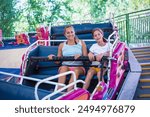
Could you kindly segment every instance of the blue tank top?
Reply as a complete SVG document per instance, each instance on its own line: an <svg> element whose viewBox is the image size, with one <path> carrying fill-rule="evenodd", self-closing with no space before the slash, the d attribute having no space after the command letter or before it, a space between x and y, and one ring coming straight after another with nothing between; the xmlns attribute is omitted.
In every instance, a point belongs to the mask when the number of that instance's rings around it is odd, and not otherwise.
<svg viewBox="0 0 150 117"><path fill-rule="evenodd" d="M65 56L73 56L78 54L82 55L82 46L81 39L77 44L74 45L70 45L66 44L66 43L65 41L62 49L62 55ZM61 65L83 65L82 61L65 61L61 63L63 64Z"/></svg>

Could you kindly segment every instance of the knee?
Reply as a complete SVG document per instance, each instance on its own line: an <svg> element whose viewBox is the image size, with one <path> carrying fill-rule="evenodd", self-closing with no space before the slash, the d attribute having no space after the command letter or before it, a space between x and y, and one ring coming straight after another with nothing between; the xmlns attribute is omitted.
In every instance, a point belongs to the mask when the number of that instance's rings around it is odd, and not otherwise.
<svg viewBox="0 0 150 117"><path fill-rule="evenodd" d="M68 67L66 66L61 66L59 69L59 73L67 72L68 71Z"/></svg>
<svg viewBox="0 0 150 117"><path fill-rule="evenodd" d="M100 76L101 72L99 71L97 74L97 76Z"/></svg>
<svg viewBox="0 0 150 117"><path fill-rule="evenodd" d="M79 75L79 71L78 70L74 70L76 77L80 76Z"/></svg>

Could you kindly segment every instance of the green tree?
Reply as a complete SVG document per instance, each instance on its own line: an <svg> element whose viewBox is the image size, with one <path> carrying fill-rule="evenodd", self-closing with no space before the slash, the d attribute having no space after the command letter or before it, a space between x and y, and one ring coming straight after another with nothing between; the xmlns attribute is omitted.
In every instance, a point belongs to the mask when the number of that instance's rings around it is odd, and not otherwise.
<svg viewBox="0 0 150 117"><path fill-rule="evenodd" d="M66 0L62 1L58 0L50 0L52 1L48 4L50 4L49 11L48 10L49 14L46 18L47 22L51 23L56 22L71 21L72 19L72 17L71 17L74 12L76 12L70 5L70 3L74 0Z"/></svg>
<svg viewBox="0 0 150 117"><path fill-rule="evenodd" d="M19 12L13 7L15 6L17 1L15 0L0 0L0 30L1 28L3 32L3 36L7 36L5 37L11 36L13 35L14 27L14 23L17 19L18 20L17 14L18 16Z"/></svg>
<svg viewBox="0 0 150 117"><path fill-rule="evenodd" d="M59 1L61 0L42 0L44 1L38 0L27 0L27 6L28 7L24 8L24 12L26 13L26 19L23 20L27 20L28 24L29 30L35 30L35 27L40 24L46 24L46 25L53 22L62 21L66 21L67 19L67 21L71 20L71 13L75 11L70 7L70 4L71 0Z"/></svg>
<svg viewBox="0 0 150 117"><path fill-rule="evenodd" d="M130 9L132 7L133 12L134 11L146 9L150 8L150 0L131 0L129 1L130 7L129 5Z"/></svg>
<svg viewBox="0 0 150 117"><path fill-rule="evenodd" d="M46 25L50 23L57 22L69 21L70 22L74 20L81 20L94 19L92 20L108 18L109 12L114 12L115 16L139 10L146 9L150 8L150 0L23 0L25 1L19 0L0 0L0 27L3 31L3 35L5 36L9 36L11 34L16 30L17 31L32 31L40 24L46 24ZM18 4L21 3L20 7Z"/></svg>
<svg viewBox="0 0 150 117"><path fill-rule="evenodd" d="M150 8L150 0L80 0L82 4L87 3L90 8L89 8L90 10L88 11L91 17L91 19L100 19L107 18L110 12L111 12L115 14L115 16L131 12L139 10L147 9Z"/></svg>
<svg viewBox="0 0 150 117"><path fill-rule="evenodd" d="M25 10L27 17L26 16L28 24L28 25L31 29L34 28L35 28L36 24L42 23L44 20L43 11L44 13L44 1L38 0L28 0L27 3L27 9Z"/></svg>
<svg viewBox="0 0 150 117"><path fill-rule="evenodd" d="M88 3L90 7L90 11L89 11L92 18L93 19L99 19L105 17L106 11L106 4L108 0L81 0L81 2L87 2Z"/></svg>

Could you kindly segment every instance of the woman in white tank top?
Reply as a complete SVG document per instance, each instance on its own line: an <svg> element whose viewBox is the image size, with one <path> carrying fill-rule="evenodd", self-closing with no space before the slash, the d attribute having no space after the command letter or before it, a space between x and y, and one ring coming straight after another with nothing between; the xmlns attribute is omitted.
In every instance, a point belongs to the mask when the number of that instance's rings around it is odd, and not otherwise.
<svg viewBox="0 0 150 117"><path fill-rule="evenodd" d="M61 57L64 56L74 56L76 60L79 56L83 55L81 56L87 56L87 50L86 45L84 41L78 39L75 34L75 30L74 30L73 26L67 26L66 28L65 26L64 32L65 38L66 36L67 41L60 44L58 48L58 52L57 56ZM59 73L63 73L69 71L74 71L76 75L77 80L79 75L83 75L85 74L85 70L84 67L70 67L70 65L82 65L82 62L80 61L66 61L68 62L63 62L61 67L59 69ZM66 76L61 76L63 77L59 77L58 81L59 83L63 83L64 84L66 80ZM69 82L70 83L74 82L73 81L72 75L70 79ZM48 55L49 59L52 59L52 56L55 56L53 55ZM74 87L70 87L66 90L69 91ZM63 88L60 86L58 86L58 89Z"/></svg>

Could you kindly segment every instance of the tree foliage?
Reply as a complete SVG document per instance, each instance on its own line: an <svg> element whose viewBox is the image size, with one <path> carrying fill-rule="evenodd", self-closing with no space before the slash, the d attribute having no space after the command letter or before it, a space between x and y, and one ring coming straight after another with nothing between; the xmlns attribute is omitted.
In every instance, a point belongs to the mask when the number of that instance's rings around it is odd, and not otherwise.
<svg viewBox="0 0 150 117"><path fill-rule="evenodd" d="M89 12L91 16L93 19L97 19L97 18L99 19L108 17L109 12L111 12L115 14L115 15L119 15L135 11L140 10L146 9L150 8L150 0L80 0L83 4L86 3L88 3L90 8Z"/></svg>
<svg viewBox="0 0 150 117"><path fill-rule="evenodd" d="M95 19L99 18L104 17L104 16L106 12L106 4L108 0L80 0L83 2L88 2L88 3L90 7L90 11L89 11L91 15L91 17L93 17Z"/></svg>
<svg viewBox="0 0 150 117"><path fill-rule="evenodd" d="M18 20L18 19L17 15L19 14L18 10L13 7L15 6L17 1L11 0L0 0L0 30L1 28L3 32L3 36L9 36L11 34L15 27L14 26L14 22Z"/></svg>
<svg viewBox="0 0 150 117"><path fill-rule="evenodd" d="M63 2L59 0L42 0L44 1L38 0L28 0L28 6L26 11L27 13L27 20L30 27L30 28L32 27L31 31L32 30L36 27L37 24L47 24L53 22L55 22L59 20L62 21L67 20L71 20L71 14L74 10L69 6L70 0L67 0Z"/></svg>
<svg viewBox="0 0 150 117"><path fill-rule="evenodd" d="M150 8L150 0L4 0L0 0L0 27L3 31L3 34L6 35L11 34L14 30L19 31L17 30L24 31L34 31L37 26L37 25L42 24L46 24L46 25L53 22L63 21L82 20L88 19L86 18L93 19L100 19L107 18L110 11L115 13L115 15L119 15L130 12L145 9ZM25 2L18 7L17 5L18 3L22 3L22 1L24 1Z"/></svg>

